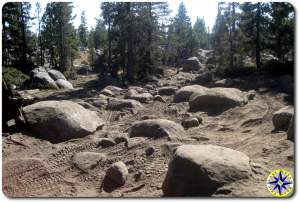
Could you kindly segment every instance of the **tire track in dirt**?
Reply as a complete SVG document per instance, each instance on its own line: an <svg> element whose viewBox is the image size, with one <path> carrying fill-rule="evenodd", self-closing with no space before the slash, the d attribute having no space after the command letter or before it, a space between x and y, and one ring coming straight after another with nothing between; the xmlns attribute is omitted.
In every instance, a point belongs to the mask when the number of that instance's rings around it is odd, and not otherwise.
<svg viewBox="0 0 300 203"><path fill-rule="evenodd" d="M3 172L3 191L7 196L12 197L21 197L34 196L53 195L59 193L59 184L63 181L61 174L57 173L52 173L49 169L45 163L40 160L36 159L25 159L21 160L15 159L17 160L10 160L5 162Z"/></svg>

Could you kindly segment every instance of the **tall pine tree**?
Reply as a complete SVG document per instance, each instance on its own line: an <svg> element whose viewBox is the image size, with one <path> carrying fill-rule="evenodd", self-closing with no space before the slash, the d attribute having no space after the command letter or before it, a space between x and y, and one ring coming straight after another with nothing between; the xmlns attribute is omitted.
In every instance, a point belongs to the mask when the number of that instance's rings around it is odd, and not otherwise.
<svg viewBox="0 0 300 203"><path fill-rule="evenodd" d="M85 13L84 10L81 14L81 18L79 27L78 28L78 32L80 43L81 46L83 47L87 47L88 44L87 43L88 31Z"/></svg>

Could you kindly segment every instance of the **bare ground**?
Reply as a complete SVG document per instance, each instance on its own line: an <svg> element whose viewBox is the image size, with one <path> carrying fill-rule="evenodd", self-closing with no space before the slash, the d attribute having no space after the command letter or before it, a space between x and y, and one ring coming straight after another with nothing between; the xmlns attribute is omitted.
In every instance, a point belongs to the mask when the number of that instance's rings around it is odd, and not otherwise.
<svg viewBox="0 0 300 203"><path fill-rule="evenodd" d="M25 132L10 135L2 138L3 162L10 159L21 158L36 158L44 161L45 165L35 162L29 166L19 167L3 164L4 170L10 171L9 175L3 177L3 191L9 196L85 197L159 197L163 196L161 188L175 144L166 139L130 138L128 146L123 143L107 148L97 148L93 138L125 133L127 128L135 121L143 119L147 116L153 118L164 118L180 123L186 116L201 116L204 122L198 127L187 129L186 134L180 144L186 143L193 144L211 144L228 147L245 153L251 158L252 174L250 179L237 182L219 189L214 196L271 197L266 185L266 179L270 171L278 168L282 168L294 174L294 143L288 140L285 132L273 132L272 115L275 111L288 104L286 100L286 94L280 93L267 88L259 89L260 85L251 79L253 88L258 89L256 97L243 107L236 107L216 116L210 116L202 112L188 112L188 103L172 103L172 96L164 97L167 103L163 103L155 101L145 105L145 110L124 114L116 111L98 110L107 122L104 128L84 138L72 140L57 144L53 144L47 141L32 137ZM96 75L82 76L73 82L75 89L66 91L40 91L37 96L42 100L53 99L67 99L76 101L94 97L99 92ZM106 171L111 164L120 160L127 165L129 172L129 177L125 185L112 191L104 191L103 186L103 180ZM72 163L71 158L75 153L84 151L99 152L107 154L108 160L100 163L90 170L81 170ZM177 76L171 70L168 77L160 80L161 84L178 84ZM145 151L150 146L156 150L152 155L147 157Z"/></svg>

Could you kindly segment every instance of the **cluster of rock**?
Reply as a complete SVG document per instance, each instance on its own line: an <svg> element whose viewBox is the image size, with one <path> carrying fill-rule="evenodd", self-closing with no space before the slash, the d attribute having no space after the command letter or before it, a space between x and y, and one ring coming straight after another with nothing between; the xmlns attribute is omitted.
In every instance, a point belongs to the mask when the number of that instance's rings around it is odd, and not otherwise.
<svg viewBox="0 0 300 203"><path fill-rule="evenodd" d="M65 77L60 71L54 69L50 69L42 67L40 67L32 70L30 74L31 86L32 88L49 89L73 89L73 86Z"/></svg>
<svg viewBox="0 0 300 203"><path fill-rule="evenodd" d="M65 100L57 101L42 101L24 107L24 117L31 128L31 132L37 136L55 143L89 135L100 129L106 124L96 110L99 108L111 111L128 111L145 109L146 104L154 101L166 103L165 98L171 97L174 103L188 102L189 110L211 113L221 113L229 109L246 105L249 100L253 100L256 95L255 91L244 92L234 88L230 88L233 82L229 79L216 81L213 88L201 86L212 82L212 73L204 71L193 80L191 85L179 88L173 85L167 86L161 85L154 94L155 89L150 85L144 88L132 87L126 90L113 85L107 86L100 91L98 96L77 103ZM229 148L212 145L182 145L177 147L173 157L169 163L168 170L162 185L163 195L168 196L212 196L219 188L237 181L249 178L251 174L250 158L241 152ZM132 123L124 136L112 138L103 137L95 139L96 147L106 148L111 147L123 142L128 146L128 140L137 137L143 137L153 139L167 139L171 141L181 141L185 139L187 129L200 126L202 119L196 116L192 116L183 120L181 124L166 119L148 118ZM73 88L59 71L42 68L32 70L32 80L35 87L43 88L48 87L57 89L62 88ZM114 160L107 170L104 178L102 187L107 192L111 192L116 188L124 186L130 174L124 162ZM272 119L275 130L287 131L288 140L294 140L294 110L292 106L287 106L275 112ZM73 165L83 171L93 168L101 162L107 162L107 154L92 152L79 152L72 156ZM203 66L195 56L186 60L183 71L202 70ZM147 158L156 152L152 146L144 150Z"/></svg>

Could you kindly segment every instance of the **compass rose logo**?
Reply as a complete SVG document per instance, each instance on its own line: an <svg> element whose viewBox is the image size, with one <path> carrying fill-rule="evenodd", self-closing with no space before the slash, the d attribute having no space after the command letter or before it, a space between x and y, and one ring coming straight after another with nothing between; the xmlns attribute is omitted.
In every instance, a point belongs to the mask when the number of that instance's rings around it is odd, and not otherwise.
<svg viewBox="0 0 300 203"><path fill-rule="evenodd" d="M284 197L291 193L293 189L293 179L291 175L286 171L282 169L278 169L271 172L267 179L267 187L268 189L274 196L279 197Z"/></svg>

